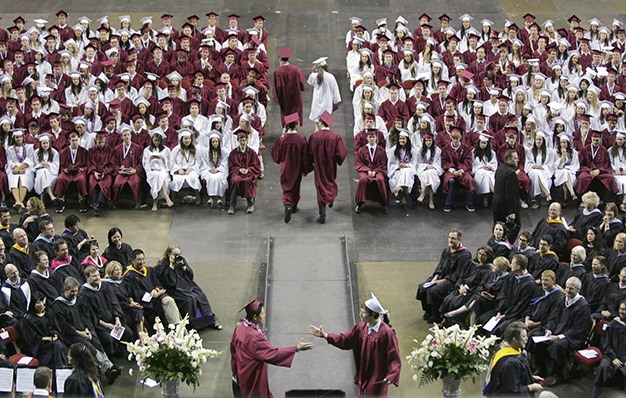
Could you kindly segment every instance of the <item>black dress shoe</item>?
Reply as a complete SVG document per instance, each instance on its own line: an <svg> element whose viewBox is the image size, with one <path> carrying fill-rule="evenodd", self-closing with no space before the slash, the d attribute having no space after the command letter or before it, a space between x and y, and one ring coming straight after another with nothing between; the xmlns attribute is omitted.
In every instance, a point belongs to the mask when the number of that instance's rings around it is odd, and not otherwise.
<svg viewBox="0 0 626 398"><path fill-rule="evenodd" d="M290 222L293 211L293 208L289 206L285 210L284 222L287 223L289 223Z"/></svg>
<svg viewBox="0 0 626 398"><path fill-rule="evenodd" d="M358 214L362 214L363 209L363 205L357 205L355 208L355 212Z"/></svg>
<svg viewBox="0 0 626 398"><path fill-rule="evenodd" d="M325 217L320 217L316 220L317 222L317 223L321 224L325 224Z"/></svg>
<svg viewBox="0 0 626 398"><path fill-rule="evenodd" d="M382 209L382 213L384 214L388 214L389 212L389 206L387 204L383 204L382 206L381 204Z"/></svg>
<svg viewBox="0 0 626 398"><path fill-rule="evenodd" d="M334 204L334 201L329 204L328 205L329 208L332 208Z"/></svg>

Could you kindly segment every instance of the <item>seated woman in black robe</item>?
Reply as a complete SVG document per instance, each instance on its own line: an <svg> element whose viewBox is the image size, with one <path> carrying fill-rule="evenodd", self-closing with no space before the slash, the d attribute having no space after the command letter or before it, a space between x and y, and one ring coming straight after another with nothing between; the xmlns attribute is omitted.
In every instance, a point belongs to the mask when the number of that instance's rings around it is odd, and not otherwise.
<svg viewBox="0 0 626 398"><path fill-rule="evenodd" d="M617 206L614 202L610 202L605 205L604 214L603 220L599 227L599 228L608 247L612 247L614 239L617 234L625 231L625 228L623 222L619 217L619 211Z"/></svg>
<svg viewBox="0 0 626 398"><path fill-rule="evenodd" d="M586 298L592 313L596 312L602 302L603 303L607 294L610 290L611 283L608 277L608 270L606 266L606 259L602 256L596 256L592 262L592 273L587 275L588 281L584 290L581 294Z"/></svg>
<svg viewBox="0 0 626 398"><path fill-rule="evenodd" d="M40 229L39 225L42 220L48 220L53 221L52 217L47 212L44 204L38 197L34 196L29 198L26 204L26 208L27 212L23 214L20 218L18 225L26 231L30 242L34 241L40 233Z"/></svg>
<svg viewBox="0 0 626 398"><path fill-rule="evenodd" d="M189 315L190 323L191 328L202 329L209 327L220 330L222 329L222 325L216 322L214 313L213 313L207 296L194 280L194 273L187 261L181 254L180 248L174 244L169 245L164 254L156 266L157 273L159 280L168 293L175 301L179 309L181 316Z"/></svg>
<svg viewBox="0 0 626 398"><path fill-rule="evenodd" d="M32 297L29 310L19 328L22 335L22 338L25 343L23 348L26 354L30 355L38 359L41 365L47 366L54 369L58 369L67 365L67 348L59 339L58 333L55 329L53 322L46 310L46 297L40 292L35 292Z"/></svg>
<svg viewBox="0 0 626 398"><path fill-rule="evenodd" d="M594 192L586 192L582 197L582 203L583 207L575 214L574 218L568 227L569 235L569 239L576 239L582 241L584 236L583 236L589 227L599 227L603 219L603 214L598 208L600 200L599 196Z"/></svg>
<svg viewBox="0 0 626 398"><path fill-rule="evenodd" d="M493 234L488 240L487 244L493 252L493 258L500 257L509 258L513 249L513 245L507 240L507 236L508 230L505 223L498 221L494 225L493 230Z"/></svg>
<svg viewBox="0 0 626 398"><path fill-rule="evenodd" d="M123 236L121 229L117 227L112 227L108 232L108 245L103 254L104 257L109 261L118 261L122 266L124 272L132 260L132 248L129 244L122 242Z"/></svg>
<svg viewBox="0 0 626 398"><path fill-rule="evenodd" d="M599 229L595 227L591 227L587 229L582 245L586 251L586 259L583 263L588 272L592 271L591 270L591 263L593 259L597 256L607 256L608 248L603 236ZM613 241L611 243L612 247L615 237L613 237Z"/></svg>

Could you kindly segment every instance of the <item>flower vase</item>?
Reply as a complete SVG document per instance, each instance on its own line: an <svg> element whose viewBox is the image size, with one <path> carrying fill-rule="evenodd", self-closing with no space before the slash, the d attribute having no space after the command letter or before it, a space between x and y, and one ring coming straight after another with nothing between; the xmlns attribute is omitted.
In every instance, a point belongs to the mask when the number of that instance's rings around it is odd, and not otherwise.
<svg viewBox="0 0 626 398"><path fill-rule="evenodd" d="M443 383L442 392L443 398L461 398L461 389L460 387L461 383L461 379L457 377L451 376L446 376L442 378Z"/></svg>
<svg viewBox="0 0 626 398"><path fill-rule="evenodd" d="M162 397L167 398L180 398L180 380L176 379L177 380L172 380L164 381L162 384Z"/></svg>

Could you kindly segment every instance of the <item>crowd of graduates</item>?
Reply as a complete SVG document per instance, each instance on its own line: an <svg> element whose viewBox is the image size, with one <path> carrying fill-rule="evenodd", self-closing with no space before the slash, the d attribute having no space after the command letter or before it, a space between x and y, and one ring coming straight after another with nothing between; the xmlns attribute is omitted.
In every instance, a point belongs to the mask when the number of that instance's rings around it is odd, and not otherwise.
<svg viewBox="0 0 626 398"><path fill-rule="evenodd" d="M444 211L449 212L454 204L456 186L464 188L466 210L473 211L476 197L481 205L488 206L495 182L495 171L510 148L519 156L518 175L521 208L538 208L543 200L564 199L577 203L584 192L595 190L605 200L619 196L618 207L626 211L626 165L624 151L626 139L625 93L626 81L626 35L622 22L616 19L606 26L594 18L584 22L574 14L561 26L551 20L539 21L530 13L523 15L520 24L507 20L501 27L489 20L477 21L467 13L457 19L444 14L435 19L424 12L415 28L401 15L393 21L381 17L371 32L359 17L350 18L351 28L346 35L346 59L354 112L354 147L357 171L374 170L380 175L375 185L370 176L361 175L360 179L368 185L367 198L378 201L387 209L386 177L391 194L402 204L427 202L430 208L435 209L434 195L442 188ZM357 206L366 199L357 196Z"/></svg>
<svg viewBox="0 0 626 398"><path fill-rule="evenodd" d="M10 204L22 214L28 194L36 194L47 203L55 204L57 212L64 212L68 187L76 187L80 213L93 208L97 216L105 206L115 207L125 186L129 187L136 208L147 208L151 200L153 212L161 206L172 207L175 201L199 205L205 188L209 206L223 208L228 201L225 197L231 172L244 180L230 191L248 198L248 212L254 211L254 184L264 176L262 155L270 66L265 46L268 39L263 16L254 16L247 29L238 25L239 15L229 14L227 26L217 26L218 13L208 12L204 28L200 17L193 15L178 29L172 25L172 15L165 14L156 20L149 16L133 22L128 15L109 20L106 16L94 21L84 15L77 18L62 10L56 13L56 23L39 19L29 22L20 16L13 20L13 26L0 30L1 91L0 96L0 189L3 206ZM228 159L236 147L246 156ZM244 177L241 169L250 170ZM239 161L246 165L233 165Z"/></svg>

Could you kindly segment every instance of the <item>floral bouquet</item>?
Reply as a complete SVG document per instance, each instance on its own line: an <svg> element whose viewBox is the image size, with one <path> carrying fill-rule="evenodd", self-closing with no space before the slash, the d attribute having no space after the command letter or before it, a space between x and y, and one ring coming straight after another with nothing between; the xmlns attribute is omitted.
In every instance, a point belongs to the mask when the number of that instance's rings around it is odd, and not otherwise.
<svg viewBox="0 0 626 398"><path fill-rule="evenodd" d="M419 386L424 385L445 377L451 377L461 380L471 379L476 382L481 373L488 368L490 357L489 348L497 342L498 336L484 337L476 335L477 326L473 326L468 330L463 330L457 325L447 328L440 328L437 324L431 329L432 334L427 335L421 344L416 340L413 341L419 345L413 348L411 353L407 358L413 372L413 380L417 382L419 373Z"/></svg>
<svg viewBox="0 0 626 398"><path fill-rule="evenodd" d="M183 381L188 385L193 385L195 389L199 384L199 378L202 373L201 364L206 363L208 358L215 358L223 353L212 349L207 349L203 347L201 338L196 330L187 331L186 327L189 322L187 315L178 325L169 324L169 331L164 327L159 318L156 318L154 328L156 333L151 336L144 332L140 332L141 338L133 343L126 343L129 351L129 360L135 359L140 370L146 376L160 383L177 380Z"/></svg>

